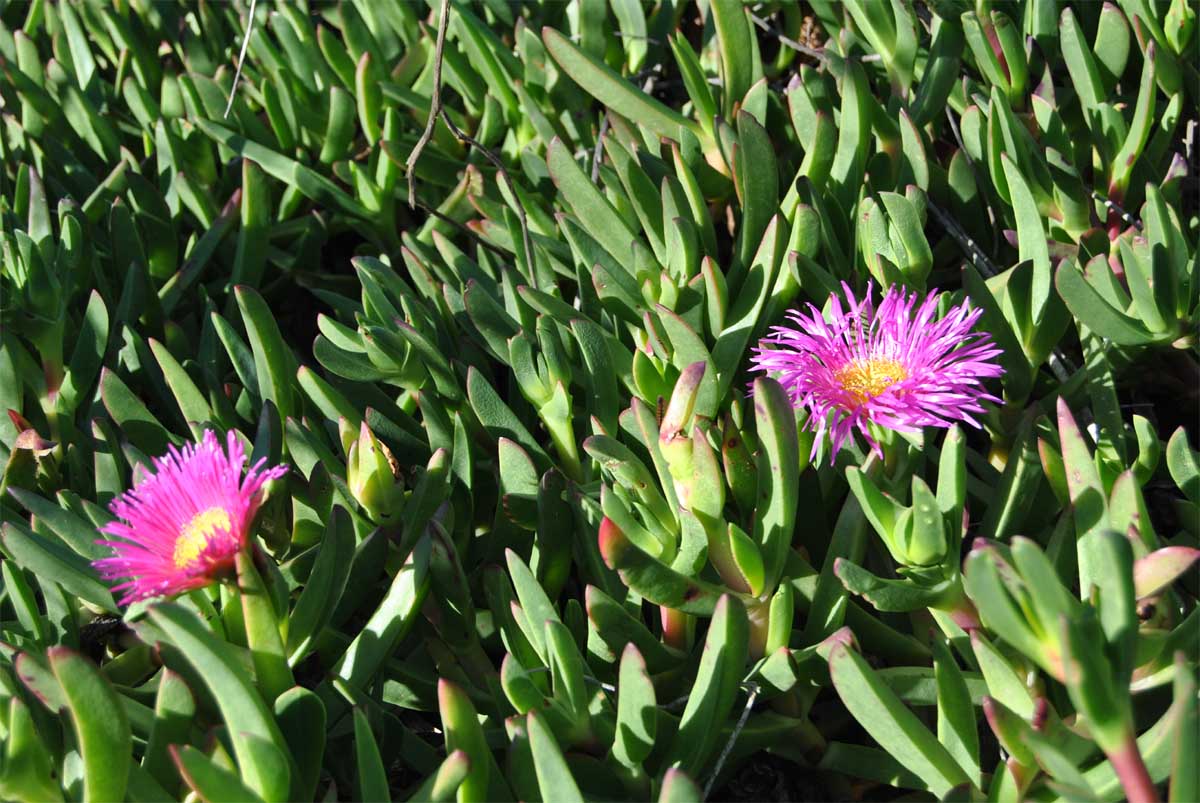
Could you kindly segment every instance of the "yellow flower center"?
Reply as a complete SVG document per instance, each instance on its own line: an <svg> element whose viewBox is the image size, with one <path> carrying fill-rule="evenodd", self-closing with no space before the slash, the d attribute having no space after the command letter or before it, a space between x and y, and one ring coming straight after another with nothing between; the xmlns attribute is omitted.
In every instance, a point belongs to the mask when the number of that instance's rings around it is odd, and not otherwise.
<svg viewBox="0 0 1200 803"><path fill-rule="evenodd" d="M202 553L213 535L230 529L231 523L227 510L220 507L212 507L200 512L183 526L175 543L173 558L175 566L181 569L186 567Z"/></svg>
<svg viewBox="0 0 1200 803"><path fill-rule="evenodd" d="M876 358L863 361L851 361L835 371L834 377L844 390L853 396L860 405L881 394L891 386L907 378L908 373L903 364L891 358Z"/></svg>

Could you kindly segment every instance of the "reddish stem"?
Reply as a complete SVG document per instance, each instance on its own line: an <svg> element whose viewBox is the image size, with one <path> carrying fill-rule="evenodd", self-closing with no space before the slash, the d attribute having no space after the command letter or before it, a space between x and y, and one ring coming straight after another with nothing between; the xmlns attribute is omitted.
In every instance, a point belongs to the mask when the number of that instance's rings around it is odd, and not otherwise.
<svg viewBox="0 0 1200 803"><path fill-rule="evenodd" d="M1125 226L1124 220L1119 212L1114 208L1109 208L1108 210L1106 223L1107 231L1110 242L1114 242L1120 237L1121 233Z"/></svg>
<svg viewBox="0 0 1200 803"><path fill-rule="evenodd" d="M1154 784L1148 773L1134 736L1130 733L1120 747L1108 753L1108 757L1115 770L1130 803L1158 803L1159 798Z"/></svg>
<svg viewBox="0 0 1200 803"><path fill-rule="evenodd" d="M668 645L684 651L688 650L688 615L678 610L660 606L660 616L664 642Z"/></svg>

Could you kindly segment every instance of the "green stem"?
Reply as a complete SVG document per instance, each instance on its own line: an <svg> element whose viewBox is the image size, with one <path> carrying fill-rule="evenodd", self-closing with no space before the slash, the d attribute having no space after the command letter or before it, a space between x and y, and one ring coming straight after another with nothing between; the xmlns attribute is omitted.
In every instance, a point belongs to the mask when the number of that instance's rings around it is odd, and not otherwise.
<svg viewBox="0 0 1200 803"><path fill-rule="evenodd" d="M564 473L571 479L578 483L583 481L583 471L575 440L574 432L569 419L560 419L551 415L543 414L542 418L557 452L562 460Z"/></svg>
<svg viewBox="0 0 1200 803"><path fill-rule="evenodd" d="M769 630L769 602L750 603L747 609L748 618L750 627L749 638L749 656L752 661L756 661L764 656Z"/></svg>
<svg viewBox="0 0 1200 803"><path fill-rule="evenodd" d="M254 564L254 559L248 549L237 553L236 561L238 580L238 588L241 598L248 645L251 652L259 687L268 705L272 705L278 696L295 685L279 630L277 615L270 597L260 574Z"/></svg>
<svg viewBox="0 0 1200 803"><path fill-rule="evenodd" d="M690 648L692 628L689 615L677 610L660 605L660 613L664 642L668 645L687 652Z"/></svg>

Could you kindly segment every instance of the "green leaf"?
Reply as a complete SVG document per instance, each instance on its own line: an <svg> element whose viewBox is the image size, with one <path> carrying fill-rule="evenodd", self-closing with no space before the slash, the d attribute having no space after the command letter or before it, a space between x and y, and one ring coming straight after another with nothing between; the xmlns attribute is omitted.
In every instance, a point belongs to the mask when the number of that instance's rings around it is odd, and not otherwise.
<svg viewBox="0 0 1200 803"><path fill-rule="evenodd" d="M645 126L662 137L678 141L682 127L700 139L702 133L698 125L632 86L595 57L581 50L559 31L548 27L543 29L542 36L546 49L567 75L602 104L635 123Z"/></svg>
<svg viewBox="0 0 1200 803"><path fill-rule="evenodd" d="M615 210L579 166L566 145L556 138L548 145L546 159L547 167L555 185L585 231L621 265L632 275L637 272L633 259L633 244L637 236L630 226Z"/></svg>
<svg viewBox="0 0 1200 803"><path fill-rule="evenodd" d="M9 698L3 770L0 774L0 795L13 799L59 801L63 799L62 791L54 779L55 771L50 752L40 739L29 708L17 694Z"/></svg>
<svg viewBox="0 0 1200 803"><path fill-rule="evenodd" d="M650 632L642 621L636 618L623 606L595 586L588 585L585 591L587 613L598 635L615 653L619 653L628 645L636 648L648 670L652 672L660 672L678 664L682 656L679 652L664 644Z"/></svg>
<svg viewBox="0 0 1200 803"><path fill-rule="evenodd" d="M321 771L326 741L326 716L324 706L316 693L301 687L293 687L278 697L275 702L274 715L286 740L289 752L294 760L291 792L289 796L291 800L306 800L313 799Z"/></svg>
<svg viewBox="0 0 1200 803"><path fill-rule="evenodd" d="M1057 402L1059 431L1070 499L1075 521L1081 599L1088 599L1094 580L1093 539L1106 528L1109 519L1106 500L1102 484L1090 451L1065 401L1060 397Z"/></svg>
<svg viewBox="0 0 1200 803"><path fill-rule="evenodd" d="M822 770L864 779L900 788L920 788L923 783L922 779L911 772L903 763L884 751L862 745L839 742L831 742L817 766Z"/></svg>
<svg viewBox="0 0 1200 803"><path fill-rule="evenodd" d="M973 550L967 557L964 574L964 587L977 608L983 623L1001 638L1045 667L1050 664L1052 674L1058 674L1061 668L1053 668L1059 656L1048 656L1044 654L1042 642L1030 627L1022 610L1017 607L1001 579L995 546Z"/></svg>
<svg viewBox="0 0 1200 803"><path fill-rule="evenodd" d="M1027 325L1032 329L1042 322L1047 304L1052 302L1051 293L1051 266L1045 230L1037 204L1027 182L1020 169L1008 154L1004 153L1000 158L1011 196L1011 203L1016 217L1019 248L1019 260L1032 260L1032 278L1030 292L1030 318Z"/></svg>
<svg viewBox="0 0 1200 803"><path fill-rule="evenodd" d="M1200 795L1200 766L1191 758L1195 756L1200 729L1200 710L1196 698L1196 684L1194 674L1188 670L1183 656L1180 652L1176 657L1172 710L1174 717L1173 729L1170 785L1168 799L1172 803L1182 803Z"/></svg>
<svg viewBox="0 0 1200 803"><path fill-rule="evenodd" d="M940 638L934 638L930 641L934 657L934 670L937 689L937 740L944 745L975 787L980 788L979 740L976 715L965 679L949 649Z"/></svg>
<svg viewBox="0 0 1200 803"><path fill-rule="evenodd" d="M930 46L929 57L924 73L917 87L910 107L912 120L918 126L923 126L944 113L946 102L961 74L960 66L964 40L963 27L954 19L942 18Z"/></svg>
<svg viewBox="0 0 1200 803"><path fill-rule="evenodd" d="M98 578L95 571L86 559L56 542L31 532L14 520L3 523L2 538L4 550L17 564L45 582L56 583L68 592L110 613L117 614L118 608L109 590Z"/></svg>
<svg viewBox="0 0 1200 803"><path fill-rule="evenodd" d="M297 369L295 358L285 341L272 313L263 298L253 289L245 286L238 286L234 290L253 353L259 391L263 401L271 401L276 405L282 422L295 415L294 380Z"/></svg>
<svg viewBox="0 0 1200 803"><path fill-rule="evenodd" d="M581 803L584 799L564 758L555 737L538 711L530 711L526 718L530 746L539 787L541 788L543 799L551 799L568 803Z"/></svg>
<svg viewBox="0 0 1200 803"><path fill-rule="evenodd" d="M537 653L545 661L549 661L549 646L544 637L543 623L551 621L561 624L559 617L537 578L515 551L506 548L505 556L509 574L521 606L532 626L526 634Z"/></svg>
<svg viewBox="0 0 1200 803"><path fill-rule="evenodd" d="M170 436L165 428L147 407L130 389L115 372L106 367L101 371L100 380L101 397L108 413L133 444L148 454L159 455L164 453L170 440Z"/></svg>
<svg viewBox="0 0 1200 803"><path fill-rule="evenodd" d="M1172 435L1167 444L1166 457L1169 472L1176 485L1192 503L1200 505L1200 456L1189 447L1186 430L1180 426Z"/></svg>
<svg viewBox="0 0 1200 803"><path fill-rule="evenodd" d="M187 741L196 711L195 700L185 681L178 673L164 666L155 698L154 719L141 767L168 790L177 790L179 781L172 759L168 751L170 745L183 743Z"/></svg>
<svg viewBox="0 0 1200 803"><path fill-rule="evenodd" d="M746 346L761 324L759 320L774 283L787 241L788 225L782 215L774 215L767 227L747 275L737 290L737 297L727 318L726 324L712 349L712 357L719 374L719 395L723 397L730 387L744 359Z"/></svg>
<svg viewBox="0 0 1200 803"><path fill-rule="evenodd" d="M752 41L753 34L746 10L739 0L713 0L710 7L717 36L720 56L723 93L722 108L725 118L732 118L736 105L740 104L754 79L754 67L752 61L757 52Z"/></svg>
<svg viewBox="0 0 1200 803"><path fill-rule="evenodd" d="M658 798L658 803L686 803L703 799L703 795L700 789L685 772L673 767L667 769L664 775Z"/></svg>
<svg viewBox="0 0 1200 803"><path fill-rule="evenodd" d="M842 644L836 644L829 654L830 673L839 696L855 718L881 747L920 778L926 789L940 797L960 784L971 782L950 753L913 713L905 706L870 667L862 657Z"/></svg>
<svg viewBox="0 0 1200 803"><path fill-rule="evenodd" d="M607 566L617 571L628 586L650 601L665 607L700 616L712 615L721 594L721 589L705 581L680 574L656 559L637 546L608 518L600 525L599 548Z"/></svg>
<svg viewBox="0 0 1200 803"><path fill-rule="evenodd" d="M1200 550L1184 546L1169 546L1155 551L1135 562L1133 568L1133 575L1136 599L1143 599L1160 594L1192 567L1200 557Z"/></svg>
<svg viewBox="0 0 1200 803"><path fill-rule="evenodd" d="M480 422L492 437L497 439L505 437L521 445L534 459L542 470L548 469L553 462L509 407L500 397L482 373L473 367L468 368L467 383L468 397L472 407Z"/></svg>
<svg viewBox="0 0 1200 803"><path fill-rule="evenodd" d="M902 565L907 563L902 544L896 533L897 525L904 508L892 497L883 493L869 476L858 468L853 466L846 469L846 477L850 488L866 516L896 562Z"/></svg>
<svg viewBox="0 0 1200 803"><path fill-rule="evenodd" d="M772 589L778 581L792 540L798 503L798 482L805 454L798 457L799 445L795 416L790 400L781 385L773 379L756 379L753 393L757 432L761 448L759 459L758 484L754 522L754 540L762 547L765 570L764 588Z"/></svg>
<svg viewBox="0 0 1200 803"><path fill-rule="evenodd" d="M93 391L92 385L101 367L109 336L109 317L107 308L99 292L92 290L81 324L81 328L61 386L56 404L59 411L74 411L84 399L85 394Z"/></svg>
<svg viewBox="0 0 1200 803"><path fill-rule="evenodd" d="M460 803L488 800L489 770L492 759L485 737L470 699L458 686L442 678L438 684L439 709L448 753L462 751L467 756L469 769L457 790L457 798Z"/></svg>
<svg viewBox="0 0 1200 803"><path fill-rule="evenodd" d="M295 684L286 656L281 638L277 612L262 577L255 566L255 560L248 550L239 550L235 557L238 593L241 601L243 623L255 670L257 684L268 705L272 705L277 697Z"/></svg>
<svg viewBox="0 0 1200 803"><path fill-rule="evenodd" d="M365 801L390 801L389 787L386 771L367 717L361 708L355 707L353 712L356 761L358 770L356 792L358 799Z"/></svg>
<svg viewBox="0 0 1200 803"><path fill-rule="evenodd" d="M1097 599L1094 603L1098 611L1100 623L1107 645L1106 653L1110 668L1120 686L1125 686L1133 667L1139 621L1136 609L1132 547L1130 541L1125 535L1107 529L1092 544L1095 560L1093 564Z"/></svg>
<svg viewBox="0 0 1200 803"><path fill-rule="evenodd" d="M757 544L737 525L730 523L727 531L729 551L738 574L744 581L745 587L751 595L757 596L763 594L765 582L765 572L762 553Z"/></svg>
<svg viewBox="0 0 1200 803"><path fill-rule="evenodd" d="M779 179L775 153L766 130L752 115L743 110L737 114L738 139L733 160L735 183L742 209L737 245L737 261L728 278L731 287L740 288L746 270L752 262L772 218L779 209Z"/></svg>
<svg viewBox="0 0 1200 803"><path fill-rule="evenodd" d="M711 136L714 117L717 113L717 107L701 63L684 34L677 30L669 39L672 52L687 94L692 103L695 115L698 119L702 129Z"/></svg>
<svg viewBox="0 0 1200 803"><path fill-rule="evenodd" d="M112 801L124 798L131 763L132 745L129 723L119 699L109 684L88 659L64 647L51 647L47 654L51 669L61 686L70 713L83 763L84 801Z"/></svg>
<svg viewBox="0 0 1200 803"><path fill-rule="evenodd" d="M295 665L307 654L313 642L327 623L346 585L354 549L354 531L349 514L341 505L335 505L330 512L324 535L318 547L317 557L288 619L287 644L289 663Z"/></svg>
<svg viewBox="0 0 1200 803"><path fill-rule="evenodd" d="M635 645L629 642L622 653L619 669L617 719L613 750L614 757L627 767L636 767L648 756L655 744L657 717L655 689L647 672L646 663Z"/></svg>
<svg viewBox="0 0 1200 803"><path fill-rule="evenodd" d="M1155 83L1156 47L1154 43L1150 43L1146 50L1134 113L1128 132L1119 151L1113 159L1109 191L1110 196L1120 197L1128 186L1135 164L1145 145L1152 126L1157 92Z"/></svg>
<svg viewBox="0 0 1200 803"><path fill-rule="evenodd" d="M455 800L457 790L470 771L470 760L464 750L455 750L449 754L434 773L430 775L411 797L412 801L431 801L431 803L448 803Z"/></svg>
<svg viewBox="0 0 1200 803"><path fill-rule="evenodd" d="M286 800L291 780L288 772L260 758L261 752L252 740L278 745L283 743L283 738L262 699L251 686L244 670L231 653L229 645L214 636L197 616L176 603L162 602L147 608L148 619L160 629L208 686L229 729L241 776L252 792L268 801Z"/></svg>
<svg viewBox="0 0 1200 803"><path fill-rule="evenodd" d="M89 560L93 560L110 555L112 550L96 543L99 534L96 527L90 523L84 521L70 511L31 492L17 487L9 487L8 492L38 522L48 528L76 553Z"/></svg>
<svg viewBox="0 0 1200 803"><path fill-rule="evenodd" d="M238 803L238 801L257 801L263 799L244 784L237 774L217 764L210 758L192 746L186 745L170 745L171 755L188 785L204 800L214 803Z"/></svg>
<svg viewBox="0 0 1200 803"><path fill-rule="evenodd" d="M268 174L289 186L293 186L305 196L320 204L327 205L351 217L367 220L371 218L370 212L346 193L323 176L293 160L254 142L248 140L228 128L205 119L196 119L195 125L213 140L226 146L237 154L255 162Z"/></svg>
<svg viewBox="0 0 1200 803"><path fill-rule="evenodd" d="M870 107L871 100L869 87L862 66L856 62L850 62L844 70L840 87L841 97L840 119L838 127L838 144L830 175L838 190L836 198L847 208L853 198L857 198L861 188L870 146L872 127Z"/></svg>
<svg viewBox="0 0 1200 803"><path fill-rule="evenodd" d="M570 632L565 625L555 619L548 619L543 622L543 641L545 646L546 662L551 671L554 696L579 720L586 720L588 701L584 678L585 670L583 660ZM536 629L537 620L530 617L530 630Z"/></svg>
<svg viewBox="0 0 1200 803"><path fill-rule="evenodd" d="M1118 241L1119 252L1134 310L1143 324L1155 334L1174 331L1174 299L1159 308L1159 283L1169 286L1174 279L1165 273L1165 254L1161 248L1155 249L1160 258L1155 259L1148 243L1141 237L1135 239L1130 236L1121 236Z"/></svg>
<svg viewBox="0 0 1200 803"><path fill-rule="evenodd" d="M669 753L668 763L690 774L704 768L717 741L721 726L729 715L738 692L739 683L744 674L748 648L749 624L743 604L730 594L721 595L714 609L695 680Z"/></svg>
<svg viewBox="0 0 1200 803"><path fill-rule="evenodd" d="M396 574L385 596L368 621L333 668L332 674L342 680L353 690L364 689L399 641L413 626L429 588L428 571L430 544L427 538L422 537L416 544L402 568Z"/></svg>
<svg viewBox="0 0 1200 803"><path fill-rule="evenodd" d="M213 421L213 413L207 401L192 379L165 346L151 337L148 344L174 396L185 421L192 425L192 436L198 440L201 436L201 424Z"/></svg>
<svg viewBox="0 0 1200 803"><path fill-rule="evenodd" d="M951 581L942 581L929 587L910 580L894 580L879 577L844 558L836 558L834 573L849 592L863 597L877 610L883 612L908 612L936 606L954 589Z"/></svg>

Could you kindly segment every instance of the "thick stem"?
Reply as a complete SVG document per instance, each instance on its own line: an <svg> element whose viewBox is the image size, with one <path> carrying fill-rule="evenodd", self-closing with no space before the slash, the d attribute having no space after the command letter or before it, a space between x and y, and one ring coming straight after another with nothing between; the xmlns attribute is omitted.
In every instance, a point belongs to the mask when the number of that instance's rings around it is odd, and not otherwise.
<svg viewBox="0 0 1200 803"><path fill-rule="evenodd" d="M1129 803L1157 803L1159 799L1156 788L1147 770L1134 736L1130 732L1119 747L1106 753L1113 766L1126 794Z"/></svg>
<svg viewBox="0 0 1200 803"><path fill-rule="evenodd" d="M552 415L542 412L542 418L563 464L563 468L568 477L576 482L582 482L584 478L582 465L580 461L573 430L569 419L559 419Z"/></svg>
<svg viewBox="0 0 1200 803"><path fill-rule="evenodd" d="M269 705L281 694L295 685L280 633L278 619L267 589L260 574L254 565L254 559L249 550L243 549L236 555L237 585L241 601L248 646L251 652L258 685Z"/></svg>
<svg viewBox="0 0 1200 803"><path fill-rule="evenodd" d="M756 661L764 656L769 628L769 603L761 603L757 604L750 604L747 609L748 619L750 627L749 640L749 653L751 660Z"/></svg>
<svg viewBox="0 0 1200 803"><path fill-rule="evenodd" d="M664 641L668 645L686 652L689 648L690 634L689 615L676 609L660 606L660 616Z"/></svg>
<svg viewBox="0 0 1200 803"><path fill-rule="evenodd" d="M976 629L980 629L981 625L977 611L974 605L963 592L961 595L945 604L939 604L937 608L948 614L952 621L966 632Z"/></svg>

